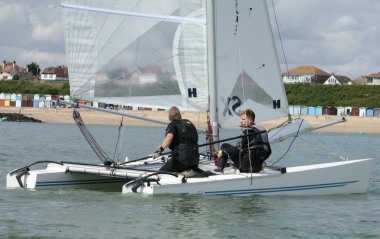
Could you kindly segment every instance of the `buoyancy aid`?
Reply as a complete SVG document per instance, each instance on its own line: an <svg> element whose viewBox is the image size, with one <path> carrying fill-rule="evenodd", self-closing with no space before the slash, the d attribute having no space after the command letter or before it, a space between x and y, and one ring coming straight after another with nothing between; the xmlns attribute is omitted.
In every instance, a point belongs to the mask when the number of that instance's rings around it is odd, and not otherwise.
<svg viewBox="0 0 380 239"><path fill-rule="evenodd" d="M179 150L179 152L174 155L178 160L182 164L186 166L197 166L199 162L199 152L198 147L191 148L191 146L197 146L198 142L198 135L197 131L195 127L189 120L185 119L177 119L173 121L176 125L178 133L179 145L175 150ZM190 148L186 150L182 150L186 148Z"/></svg>
<svg viewBox="0 0 380 239"><path fill-rule="evenodd" d="M240 144L240 148L243 152L244 153L248 151L249 150L255 150L262 151L266 152L267 158L269 157L272 151L269 142L268 135L265 128L259 125L253 125L244 129L243 132L245 130L249 131L244 134L249 134L258 133L260 134L249 136L249 142L245 145L241 145L241 142Z"/></svg>

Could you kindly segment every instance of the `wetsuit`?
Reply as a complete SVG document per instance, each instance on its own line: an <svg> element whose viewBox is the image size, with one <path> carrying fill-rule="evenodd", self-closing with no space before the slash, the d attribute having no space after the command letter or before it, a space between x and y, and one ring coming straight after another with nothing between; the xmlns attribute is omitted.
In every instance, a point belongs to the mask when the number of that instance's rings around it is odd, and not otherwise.
<svg viewBox="0 0 380 239"><path fill-rule="evenodd" d="M198 167L199 159L199 154L198 147L191 148L191 146L198 146L198 136L197 131L195 127L189 120L185 119L175 119L169 123L166 129L166 135L169 133L173 134L173 139L168 148L173 151L171 155L171 159L168 160L163 167L160 168L160 171L175 172L181 172L185 170L194 166ZM184 150L180 149L189 148L191 149ZM178 151L175 150L182 150Z"/></svg>
<svg viewBox="0 0 380 239"><path fill-rule="evenodd" d="M250 165L252 168L252 172L259 172L262 168L262 163L269 157L271 153L271 149L268 140L268 135L263 126L256 125L251 126L243 129L242 135L247 135L257 133L257 134L244 137L240 139L236 146L231 145L226 143L222 144L221 150L225 151L227 155L223 155L224 158L229 156L234 163L234 166L238 168L243 172L251 172Z"/></svg>

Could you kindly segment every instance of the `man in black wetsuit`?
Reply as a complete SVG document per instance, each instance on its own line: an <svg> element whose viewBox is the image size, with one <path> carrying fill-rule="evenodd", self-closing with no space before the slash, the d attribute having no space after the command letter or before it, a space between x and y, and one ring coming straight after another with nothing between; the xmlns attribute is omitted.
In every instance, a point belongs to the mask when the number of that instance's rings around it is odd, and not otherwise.
<svg viewBox="0 0 380 239"><path fill-rule="evenodd" d="M224 172L224 168L226 164L228 156L234 163L234 168L228 173L234 173L238 169L242 172L257 172L261 171L264 161L269 157L271 153L271 149L270 145L268 141L268 135L264 127L254 124L255 115L251 108L240 112L242 132L242 136L247 135L246 137L242 137L239 141L236 146L231 145L227 143L222 144L221 149L218 153L219 162L218 168L213 172L219 174L228 172Z"/></svg>
<svg viewBox="0 0 380 239"><path fill-rule="evenodd" d="M182 119L180 111L177 107L171 107L169 111L169 118L170 122L166 129L166 135L162 143L159 147L158 150L153 153L153 158L159 157L166 147L173 151L171 155L172 156L158 171L175 172L182 172L186 170L194 167L198 167L199 160L199 156L198 147L191 148L192 145L193 146L198 146L198 136L197 131L195 127L190 121L186 119ZM190 148L185 151L180 149Z"/></svg>

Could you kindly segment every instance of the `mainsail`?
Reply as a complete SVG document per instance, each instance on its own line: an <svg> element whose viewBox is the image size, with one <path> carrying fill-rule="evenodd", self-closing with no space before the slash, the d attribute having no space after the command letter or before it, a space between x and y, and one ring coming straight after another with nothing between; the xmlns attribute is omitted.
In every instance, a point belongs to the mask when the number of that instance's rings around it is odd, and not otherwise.
<svg viewBox="0 0 380 239"><path fill-rule="evenodd" d="M110 1L62 0L62 8L64 23L67 61L69 69L71 92L72 97L85 100L143 107L167 109L174 105L178 106L181 110L194 111L210 111L214 128L218 125L222 127L237 126L239 122L239 112L249 107L257 113L256 122L286 116L289 112L275 48L265 0L191 0L116 0Z"/></svg>

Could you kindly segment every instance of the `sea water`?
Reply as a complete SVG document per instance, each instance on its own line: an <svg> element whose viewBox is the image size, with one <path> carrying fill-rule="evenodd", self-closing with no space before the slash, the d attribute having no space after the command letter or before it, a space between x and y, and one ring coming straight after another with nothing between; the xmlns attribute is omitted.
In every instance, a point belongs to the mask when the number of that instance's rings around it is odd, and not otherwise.
<svg viewBox="0 0 380 239"><path fill-rule="evenodd" d="M0 238L380 238L380 182L379 135L364 134L310 133L272 145L273 155L267 160L270 165L285 155L276 165L289 166L329 162L349 159L374 157L375 161L366 194L320 196L214 196L210 197L169 195L159 196L145 196L137 194L124 195L117 191L104 191L77 189L41 189L37 190L17 189L6 189L6 174L13 169L41 160L66 161L94 163L100 162L84 138L75 124L51 124L0 122ZM119 126L89 125L89 130L109 157L123 162L126 156L131 160L147 156L160 145L164 136L165 127L125 127L120 133L122 140L117 144ZM239 130L223 130L220 138L233 137L239 135ZM205 137L200 135L201 143L205 142ZM32 170L42 166L32 166Z"/></svg>

